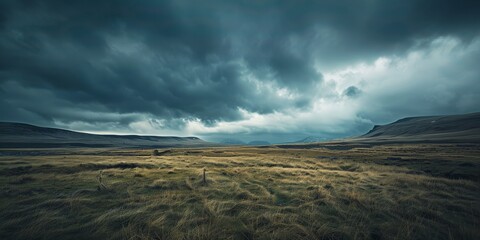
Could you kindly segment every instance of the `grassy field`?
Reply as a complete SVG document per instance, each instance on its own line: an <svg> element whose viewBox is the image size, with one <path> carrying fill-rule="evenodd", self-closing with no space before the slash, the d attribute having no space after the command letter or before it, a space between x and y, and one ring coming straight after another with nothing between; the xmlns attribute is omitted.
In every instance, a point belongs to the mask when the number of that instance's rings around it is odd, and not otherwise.
<svg viewBox="0 0 480 240"><path fill-rule="evenodd" d="M449 145L425 144L420 145L390 145L331 149L323 148L303 149L274 147L250 148L173 149L166 151L159 149L159 156L152 156L152 150L104 149L52 149L0 150L0 239L400 239L480 239L480 145ZM203 169L206 169L206 183L203 182Z"/></svg>

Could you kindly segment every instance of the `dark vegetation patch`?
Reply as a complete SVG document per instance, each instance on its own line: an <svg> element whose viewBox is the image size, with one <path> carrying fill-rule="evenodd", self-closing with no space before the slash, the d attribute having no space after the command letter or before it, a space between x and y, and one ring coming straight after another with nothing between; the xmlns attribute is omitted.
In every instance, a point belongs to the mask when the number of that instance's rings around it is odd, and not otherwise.
<svg viewBox="0 0 480 240"><path fill-rule="evenodd" d="M353 149L358 148L371 148L375 145L371 144L328 144L316 143L314 144L291 144L277 145L275 146L279 148L290 149L307 149L324 148L330 150L335 150L344 151Z"/></svg>
<svg viewBox="0 0 480 240"><path fill-rule="evenodd" d="M295 167L290 164L282 163L272 162L268 162L262 163L262 162L257 164L258 167L274 167L289 168L293 168Z"/></svg>
<svg viewBox="0 0 480 240"><path fill-rule="evenodd" d="M32 177L28 176L24 176L22 177L21 177L14 179L11 181L10 180L10 184L23 184L33 182L35 179Z"/></svg>
<svg viewBox="0 0 480 240"><path fill-rule="evenodd" d="M20 175L24 174L31 173L32 166L30 165L26 165L28 166L21 166L17 167L9 168L4 169L1 171L2 175L9 176L16 175Z"/></svg>
<svg viewBox="0 0 480 240"><path fill-rule="evenodd" d="M130 163L122 163L110 164L100 164L92 163L80 164L76 166L57 166L46 164L38 166L34 166L30 165L10 168L6 168L0 171L0 173L6 176L12 176L28 174L43 173L59 173L68 174L85 171L91 171L117 168L118 169L123 169L144 168L151 169L157 167L152 164Z"/></svg>
<svg viewBox="0 0 480 240"><path fill-rule="evenodd" d="M402 158L400 157L387 157L386 160L402 160Z"/></svg>
<svg viewBox="0 0 480 240"><path fill-rule="evenodd" d="M29 150L19 149L17 150L0 150L0 156L77 156L81 155L94 156L147 156L150 154L147 152L143 152L124 150L119 150L115 149L111 150L93 151L80 151L70 150L70 151L63 149L48 149L42 150L44 149Z"/></svg>
<svg viewBox="0 0 480 240"><path fill-rule="evenodd" d="M261 148L259 149L266 148L277 148L277 146L269 145L265 145L267 146L258 146L255 148Z"/></svg>
<svg viewBox="0 0 480 240"><path fill-rule="evenodd" d="M155 149L154 151L153 149L153 156L158 156L167 155L172 153L172 150L168 150L160 151Z"/></svg>
<svg viewBox="0 0 480 240"><path fill-rule="evenodd" d="M339 168L344 171L348 171L353 172L360 170L360 167L356 165L350 164L346 164L348 165L340 165Z"/></svg>
<svg viewBox="0 0 480 240"><path fill-rule="evenodd" d="M4 143L0 143L0 148L71 148L75 147L96 148L106 148L114 146L110 144L98 144L76 143L36 143L32 142L32 143L27 142L15 143L8 143L2 142Z"/></svg>
<svg viewBox="0 0 480 240"><path fill-rule="evenodd" d="M80 164L79 167L86 170L99 170L115 168L124 169L140 168L144 168L151 169L155 167L155 165L151 164L132 163L128 163L120 162L122 163L112 164L96 164L94 163Z"/></svg>
<svg viewBox="0 0 480 240"><path fill-rule="evenodd" d="M204 152L200 151L187 151L186 150L185 155L195 154L193 155L197 154L201 154Z"/></svg>
<svg viewBox="0 0 480 240"><path fill-rule="evenodd" d="M427 159L405 159L393 157L389 157L383 160L378 160L374 162L381 165L405 167L413 170L407 173L416 174L423 174L432 176L437 177L441 177L451 179L462 179L475 181L480 182L480 164L478 163L468 162L459 160L457 161L437 159L433 160Z"/></svg>
<svg viewBox="0 0 480 240"><path fill-rule="evenodd" d="M64 153L61 153L57 151L45 150L38 151L38 150L33 151L31 150L0 150L0 156L47 156L60 155L64 155Z"/></svg>

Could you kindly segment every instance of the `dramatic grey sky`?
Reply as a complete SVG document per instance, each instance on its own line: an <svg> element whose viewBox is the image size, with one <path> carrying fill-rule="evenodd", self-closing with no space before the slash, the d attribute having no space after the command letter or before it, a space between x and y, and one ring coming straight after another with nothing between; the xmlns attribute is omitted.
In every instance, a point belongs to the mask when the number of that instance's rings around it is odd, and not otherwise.
<svg viewBox="0 0 480 240"><path fill-rule="evenodd" d="M0 0L0 120L21 122L91 132L106 133L195 136L210 140L233 138L246 141L265 140L272 142L293 141L310 135L328 138L356 135L366 132L375 124L384 124L406 116L466 113L480 110L480 1L425 0L279 1L210 1L118 1L76 1L52 0L48 1Z"/></svg>

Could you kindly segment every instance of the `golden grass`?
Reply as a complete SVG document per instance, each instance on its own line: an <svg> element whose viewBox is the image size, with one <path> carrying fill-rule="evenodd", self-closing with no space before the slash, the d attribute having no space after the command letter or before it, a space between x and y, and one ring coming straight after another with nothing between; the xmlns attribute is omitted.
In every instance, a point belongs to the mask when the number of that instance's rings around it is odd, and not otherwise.
<svg viewBox="0 0 480 240"><path fill-rule="evenodd" d="M5 151L0 158L0 182L3 186L0 193L0 239L206 239L480 239L479 225L480 207L480 150L478 146L427 145L390 145L346 150L261 148L174 149L160 156L152 156L152 150L100 149L63 149L51 150L44 156L44 150ZM107 189L99 188L97 177L100 171ZM207 169L207 184L202 183L203 168Z"/></svg>

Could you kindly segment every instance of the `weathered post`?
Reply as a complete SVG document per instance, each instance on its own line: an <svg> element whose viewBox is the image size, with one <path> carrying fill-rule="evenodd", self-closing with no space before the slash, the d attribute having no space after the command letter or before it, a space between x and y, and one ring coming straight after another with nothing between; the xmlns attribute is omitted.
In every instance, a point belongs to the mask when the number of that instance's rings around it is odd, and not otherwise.
<svg viewBox="0 0 480 240"><path fill-rule="evenodd" d="M203 171L203 184L206 184L206 168L204 168Z"/></svg>

